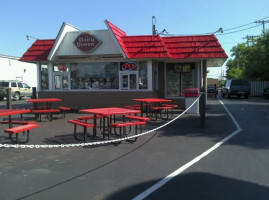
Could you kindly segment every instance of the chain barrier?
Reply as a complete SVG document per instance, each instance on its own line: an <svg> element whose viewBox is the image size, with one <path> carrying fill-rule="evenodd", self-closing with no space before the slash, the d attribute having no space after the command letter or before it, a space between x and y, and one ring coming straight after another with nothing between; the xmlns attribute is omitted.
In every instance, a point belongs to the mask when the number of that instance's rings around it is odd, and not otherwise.
<svg viewBox="0 0 269 200"><path fill-rule="evenodd" d="M118 142L126 140L131 139L145 135L151 133L160 129L168 125L176 120L185 114L199 99L203 93L201 92L199 96L191 105L180 114L176 117L168 122L160 126L148 131L135 135L127 137L117 139L100 141L96 142L83 143L67 144L41 145L42 144L32 145L14 144L0 144L0 148L23 148L21 149L28 148L57 148L74 147L93 146L97 145L101 145Z"/></svg>

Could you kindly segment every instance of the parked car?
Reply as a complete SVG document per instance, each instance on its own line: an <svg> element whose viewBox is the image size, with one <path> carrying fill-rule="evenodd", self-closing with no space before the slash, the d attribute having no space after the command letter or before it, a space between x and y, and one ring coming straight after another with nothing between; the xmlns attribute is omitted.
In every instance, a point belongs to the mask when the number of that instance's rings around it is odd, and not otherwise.
<svg viewBox="0 0 269 200"><path fill-rule="evenodd" d="M0 80L0 100L3 100L7 95L7 89L10 88L11 88L11 95L15 101L19 100L22 97L28 97L32 96L32 87L29 86L25 83L20 81L12 80L5 80L7 81L2 80L1 82Z"/></svg>
<svg viewBox="0 0 269 200"><path fill-rule="evenodd" d="M215 91L215 85L207 85L207 93L214 93ZM218 94L218 90L216 87L216 94Z"/></svg>
<svg viewBox="0 0 269 200"><path fill-rule="evenodd" d="M263 92L263 95L267 98L269 98L269 88L265 88Z"/></svg>
<svg viewBox="0 0 269 200"><path fill-rule="evenodd" d="M248 99L250 92L250 85L248 81L247 80L238 79L234 79L230 80L227 80L223 88L222 87L221 95L223 98L226 94L229 99L231 95L235 95L239 98L240 96L244 96L247 100Z"/></svg>

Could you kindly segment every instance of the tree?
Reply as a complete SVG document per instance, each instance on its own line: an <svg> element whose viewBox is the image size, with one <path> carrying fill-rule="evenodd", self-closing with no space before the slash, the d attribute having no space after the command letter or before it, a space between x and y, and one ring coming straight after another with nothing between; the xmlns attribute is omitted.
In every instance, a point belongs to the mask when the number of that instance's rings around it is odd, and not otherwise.
<svg viewBox="0 0 269 200"><path fill-rule="evenodd" d="M239 44L231 49L233 59L228 59L227 66L227 78L229 79L238 78L242 78L250 80L269 80L269 32L266 33L252 40L252 42L247 44L243 43Z"/></svg>
<svg viewBox="0 0 269 200"><path fill-rule="evenodd" d="M239 79L243 77L243 69L239 67L233 67L235 68L231 68L228 72L227 70L227 77L230 79Z"/></svg>

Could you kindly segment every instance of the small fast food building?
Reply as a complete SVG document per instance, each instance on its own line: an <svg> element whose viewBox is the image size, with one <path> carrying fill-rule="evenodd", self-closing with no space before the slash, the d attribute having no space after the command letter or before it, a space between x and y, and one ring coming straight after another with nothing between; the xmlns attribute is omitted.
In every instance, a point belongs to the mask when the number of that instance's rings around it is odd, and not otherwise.
<svg viewBox="0 0 269 200"><path fill-rule="evenodd" d="M38 84L37 89L38 98L61 98L64 105L75 109L100 107L123 106L133 104L132 98L148 98L152 97L172 99L174 103L184 106L184 90L187 88L198 88L200 89L206 85L206 72L208 67L220 67L228 57L215 36L211 35L178 36L164 37L157 35L143 35L129 36L122 30L110 22L105 20L106 30L81 30L67 23L63 22L56 39L36 40L20 59L20 61L36 63Z"/></svg>

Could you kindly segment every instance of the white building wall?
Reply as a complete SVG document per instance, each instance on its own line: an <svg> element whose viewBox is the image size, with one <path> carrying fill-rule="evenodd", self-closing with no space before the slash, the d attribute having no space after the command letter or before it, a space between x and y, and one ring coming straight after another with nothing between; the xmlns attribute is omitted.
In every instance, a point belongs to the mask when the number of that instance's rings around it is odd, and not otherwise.
<svg viewBox="0 0 269 200"><path fill-rule="evenodd" d="M33 87L37 87L37 69L36 64L27 63L19 61L19 57L8 56L4 55L0 55L0 80L21 80L26 83L30 86Z"/></svg>

